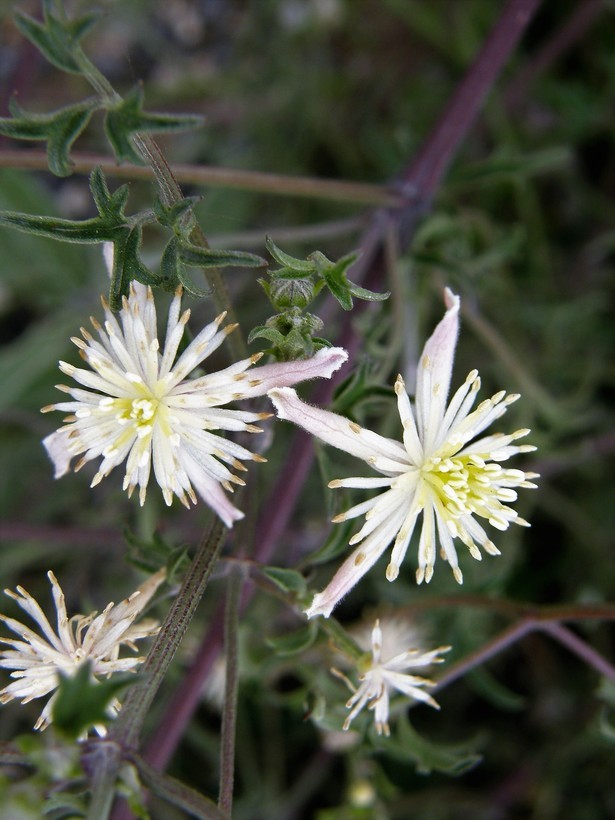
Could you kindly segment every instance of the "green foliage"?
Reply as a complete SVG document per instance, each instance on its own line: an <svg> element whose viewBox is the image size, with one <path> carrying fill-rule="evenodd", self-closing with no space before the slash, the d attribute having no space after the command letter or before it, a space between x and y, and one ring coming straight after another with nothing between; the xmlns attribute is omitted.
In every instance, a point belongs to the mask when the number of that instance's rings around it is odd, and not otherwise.
<svg viewBox="0 0 615 820"><path fill-rule="evenodd" d="M139 86L135 86L126 96L115 104L110 104L106 111L104 128L107 138L118 161L132 162L138 164L143 164L143 156L135 149L132 138L135 134L174 132L201 127L203 123L203 118L191 115L173 115L158 113L146 112L142 110L143 98L143 89Z"/></svg>
<svg viewBox="0 0 615 820"><path fill-rule="evenodd" d="M267 351L281 361L309 357L315 350L331 345L329 341L314 335L324 328L322 320L305 310L323 288L327 288L344 310L351 310L353 306L352 296L371 301L380 301L388 298L389 293L378 294L358 286L347 279L346 271L359 258L356 253L349 254L334 263L319 251L312 253L304 260L293 257L283 251L268 236L266 244L268 251L281 268L269 272L269 280L258 280L270 301L278 313L267 320L265 324L253 328L248 337L248 343L260 337L270 341L273 346Z"/></svg>
<svg viewBox="0 0 615 820"><path fill-rule="evenodd" d="M138 677L133 674L116 674L111 678L99 681L92 676L92 663L88 661L81 664L74 675L61 675L52 710L53 723L55 731L65 738L73 741L78 739L91 728L97 725L106 725L109 721L108 709L111 702L122 690L138 681Z"/></svg>
<svg viewBox="0 0 615 820"><path fill-rule="evenodd" d="M97 100L93 99L65 107L47 114L35 114L26 112L13 98L8 105L13 118L0 118L0 133L12 139L38 140L47 142L47 153L50 172L59 177L68 176L71 172L70 152L74 142L81 134L87 126L93 113L98 106Z"/></svg>
<svg viewBox="0 0 615 820"><path fill-rule="evenodd" d="M23 13L16 13L15 18L16 24L22 34L30 40L41 52L48 61L61 70L69 73L82 74L82 69L75 54L81 39L93 28L100 16L100 12L92 12L72 20L68 20L53 13L54 0L42 0L43 18L42 23Z"/></svg>
<svg viewBox="0 0 615 820"><path fill-rule="evenodd" d="M397 733L391 740L383 741L379 736L373 735L372 740L376 747L381 749L385 748L387 753L392 757L404 763L413 763L419 773L425 775L435 771L445 773L452 776L460 776L474 768L481 760L481 755L476 752L476 741L451 745L437 744L421 736L411 725L406 716L397 720Z"/></svg>

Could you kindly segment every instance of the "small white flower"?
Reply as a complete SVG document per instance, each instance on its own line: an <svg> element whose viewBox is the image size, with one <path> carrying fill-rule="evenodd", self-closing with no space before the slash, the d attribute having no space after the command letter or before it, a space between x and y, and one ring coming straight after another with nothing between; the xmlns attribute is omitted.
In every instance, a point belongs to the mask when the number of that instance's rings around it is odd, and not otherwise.
<svg viewBox="0 0 615 820"><path fill-rule="evenodd" d="M84 662L90 661L94 677L135 670L145 658L141 656L119 658L120 651L123 646L137 652L135 642L158 632L159 627L156 621L147 619L132 625L167 575L163 568L144 582L134 593L117 605L109 603L102 613L68 617L63 592L54 574L50 570L47 574L51 584L56 613L57 627L53 628L35 599L19 585L16 592L5 590L33 620L40 629L40 634L12 618L0 614L0 620L22 639L0 638L0 643L11 648L0 651L0 667L12 670L10 677L16 679L0 691L0 703L4 704L19 698L23 704L55 691L59 685L59 673L72 676ZM34 728L41 731L50 724L54 695L45 706ZM110 704L110 714L117 714L119 703L116 698ZM95 727L100 733L105 727Z"/></svg>
<svg viewBox="0 0 615 820"><path fill-rule="evenodd" d="M224 408L228 402L264 395L272 387L289 385L316 377L328 377L346 360L346 352L338 348L323 349L309 360L265 365L249 373L245 372L263 356L259 353L219 371L189 380L185 378L217 348L236 325L221 328L225 313L206 326L176 359L190 311L181 312L181 288L176 293L170 307L164 346L161 352L157 334L156 312L151 289L133 282L129 297L124 299L118 322L103 298L106 319L104 328L92 317L99 341L82 327L82 338L72 338L90 369L81 369L61 361L60 370L87 389L57 385L74 400L46 406L43 411L59 410L69 413L65 425L42 441L55 467L55 478L68 473L73 457L81 456L75 467L75 472L92 459L103 458L90 486L95 486L125 459L126 469L123 486L130 496L138 485L140 503L144 504L151 468L169 506L175 494L186 507L197 502L197 494L214 509L228 527L244 515L230 503L224 491L232 491L232 484L245 484L227 465L239 472L246 469L240 460L265 461L262 457L211 431L215 430L261 432L253 423L270 415Z"/></svg>
<svg viewBox="0 0 615 820"><path fill-rule="evenodd" d="M406 649L399 652L399 642L396 647L396 654L393 654L397 636L389 636L384 646L383 632L377 619L371 633L371 655L366 654L358 666L359 676L359 686L355 687L344 675L333 669L335 674L346 682L354 693L345 706L351 710L342 727L346 732L354 719L365 706L374 711L375 726L378 734L390 735L389 722L390 695L393 690L400 692L408 697L428 704L437 709L441 708L437 703L423 688L436 685L429 679L408 674L405 670L428 666L444 661L439 655L450 650L449 646L422 653L419 649Z"/></svg>
<svg viewBox="0 0 615 820"><path fill-rule="evenodd" d="M449 563L457 582L462 583L454 539L462 541L475 559L482 560L478 544L492 556L500 553L476 518L484 518L497 529L506 530L511 523L529 526L508 504L517 498L516 487L536 487L530 480L537 475L499 466L512 455L533 451L534 446L513 444L531 431L525 428L509 434L497 433L474 440L520 396L501 391L472 409L480 386L478 372L473 369L447 405L459 324L459 297L445 289L446 312L425 346L418 367L415 409L414 413L401 375L397 378L395 389L403 432L403 443L383 437L339 415L305 404L288 387L269 391L280 418L292 421L325 442L366 461L381 476L368 478L356 477L331 481L329 487L380 488L385 490L333 519L336 523L365 514L365 524L350 540L350 545L359 545L340 568L325 590L315 596L307 617L321 614L328 617L336 604L374 564L390 544L394 542L386 576L390 582L397 578L419 516L423 515L418 551L417 583L431 581L439 542L441 556Z"/></svg>

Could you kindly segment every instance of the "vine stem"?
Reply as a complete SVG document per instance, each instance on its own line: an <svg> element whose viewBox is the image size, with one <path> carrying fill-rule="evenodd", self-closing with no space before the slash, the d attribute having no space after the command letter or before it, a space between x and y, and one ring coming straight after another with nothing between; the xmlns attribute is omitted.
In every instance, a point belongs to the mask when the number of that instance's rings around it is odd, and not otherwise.
<svg viewBox="0 0 615 820"><path fill-rule="evenodd" d="M406 201L403 195L390 186L368 183L297 176L200 164L174 164L172 174L176 181L213 187L228 188L280 196L287 196L344 202L363 206L370 205L375 206L400 207ZM100 167L109 177L131 180L150 180L153 172L151 166L144 167L128 163L121 165L103 155L84 152L71 152L72 169L75 173L88 174L96 167ZM49 166L46 152L32 150L26 151L8 149L0 151L0 167L43 170Z"/></svg>
<svg viewBox="0 0 615 820"><path fill-rule="evenodd" d="M508 627L481 647L450 667L446 672L437 679L434 691L440 691L475 668L485 663L529 634L538 631L546 633L566 647L601 674L615 682L615 667L594 649L556 619L551 620L547 612L538 615L524 617ZM610 618L615 620L615 613L611 609Z"/></svg>
<svg viewBox="0 0 615 820"><path fill-rule="evenodd" d="M213 568L218 558L225 531L224 525L216 518L202 539L196 554L186 574L181 587L154 642L140 673L141 680L129 689L118 718L113 727L108 740L90 743L90 751L103 743L107 749L110 740L117 751L137 748L142 727L151 705L208 584ZM118 755L100 755L93 769L91 806L96 808L97 813L89 815L89 820L106 820L112 805L119 763ZM110 800L104 796L111 794Z"/></svg>

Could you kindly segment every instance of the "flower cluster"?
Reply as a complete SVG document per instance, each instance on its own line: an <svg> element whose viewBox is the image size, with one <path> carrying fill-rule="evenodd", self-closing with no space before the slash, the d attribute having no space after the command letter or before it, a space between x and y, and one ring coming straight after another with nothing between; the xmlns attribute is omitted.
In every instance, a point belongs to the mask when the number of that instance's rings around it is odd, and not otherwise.
<svg viewBox="0 0 615 820"><path fill-rule="evenodd" d="M117 605L110 602L102 612L68 617L63 592L54 574L48 571L56 612L56 629L53 628L36 600L23 588L18 585L16 592L5 590L38 626L40 634L13 618L0 615L0 620L21 639L0 638L0 643L10 648L0 650L0 667L11 670L12 682L0 691L0 703L4 704L19 698L23 704L55 691L59 685L59 674L73 675L84 662L91 661L94 678L108 676L116 672L134 671L145 659L141 656L118 657L123 646L137 652L136 641L158 633L158 623L150 618L135 625L134 621L147 605L166 576L164 568L150 577L134 593ZM54 695L45 706L34 728L44 730L51 721ZM116 714L120 704L115 698L110 705L110 715ZM104 732L104 727L95 727L100 732Z"/></svg>
<svg viewBox="0 0 615 820"><path fill-rule="evenodd" d="M473 558L481 560L480 547L490 555L500 554L477 518L486 519L495 529L506 530L511 523L529 526L509 505L517 498L516 488L533 488L536 474L500 466L512 455L534 451L534 446L514 443L531 431L523 428L509 434L496 433L476 439L520 397L500 391L473 409L481 382L475 369L447 403L459 326L459 297L445 290L446 313L425 345L418 367L414 412L401 375L394 384L403 434L402 442L386 438L334 413L303 403L292 388L278 388L268 392L280 418L292 421L325 442L363 460L380 475L375 477L355 477L332 481L328 486L384 490L333 519L337 522L365 515L365 523L349 542L358 545L323 592L316 595L307 613L309 617L321 614L328 617L337 603L377 561L392 541L393 548L385 576L392 582L397 576L421 512L422 520L418 551L417 583L430 581L435 566L437 544L459 583L463 582L455 546L455 538L467 546Z"/></svg>
<svg viewBox="0 0 615 820"><path fill-rule="evenodd" d="M176 495L185 506L197 503L197 493L229 527L244 515L230 502L225 492L245 482L232 471L245 471L242 460L265 461L261 456L211 431L232 431L261 432L253 423L271 415L225 408L229 402L263 396L273 387L286 386L317 377L329 377L348 357L340 348L325 348L308 360L269 364L247 372L263 355L257 354L235 363L221 371L188 380L189 374L217 349L236 325L221 326L226 314L222 314L202 330L178 357L178 351L191 311L181 312L181 288L177 290L169 310L165 341L162 351L158 340L156 311L151 289L133 281L128 298L124 298L118 321L103 298L106 320L103 328L93 317L91 321L98 338L82 327L82 338L72 338L89 370L60 361L60 370L83 387L57 386L73 399L43 407L43 412L58 410L69 413L65 425L42 442L54 464L56 478L68 473L73 458L80 456L74 471L93 459L103 458L92 481L93 487L126 460L123 488L130 496L138 486L140 503L144 503L152 467L167 506Z"/></svg>
<svg viewBox="0 0 615 820"><path fill-rule="evenodd" d="M171 302L164 344L158 342L156 312L151 289L134 282L117 319L103 299L105 326L91 319L97 338L82 327L82 338L73 338L88 369L60 362L60 369L80 386L57 386L72 399L42 408L67 412L63 426L43 440L58 477L66 473L77 456L75 471L94 459L100 459L92 487L125 461L124 489L131 495L137 487L143 505L152 469L167 505L176 497L187 507L200 496L229 527L244 514L228 500L246 460L265 461L261 456L215 431L260 433L255 423L271 414L226 408L230 402L269 395L280 419L290 420L321 440L366 462L377 475L336 479L328 486L380 491L333 519L339 522L364 516L364 523L349 541L355 548L323 591L315 595L306 615L329 617L334 607L393 544L385 576L395 581L420 518L417 583L431 581L438 549L459 583L463 582L455 544L462 541L475 559L499 553L480 520L503 532L512 523L528 526L510 505L517 499L517 488L533 488L536 474L502 466L511 456L532 451L534 446L517 443L529 430L482 435L519 396L501 391L476 405L481 380L474 369L448 399L459 326L460 297L445 289L446 313L426 343L419 362L413 407L401 375L394 384L402 432L401 442L381 436L344 417L302 402L290 385L316 377L330 377L348 357L342 348L324 348L308 360L277 363L252 369L262 354L243 359L220 371L188 378L236 327L223 325L225 313L206 326L180 354L179 350L190 311L181 312L181 287ZM10 594L40 627L43 637L11 618L1 618L22 640L2 639L10 648L0 652L0 665L13 670L14 681L0 693L1 703L20 697L23 702L49 694L58 686L58 671L71 673L86 659L92 660L94 676L134 668L142 658L119 659L119 649L157 630L150 622L135 628L132 623L163 578L159 573L119 606L109 605L101 615L77 616L68 621L61 588L49 572L57 613L57 631L53 630L37 603L21 588ZM389 735L390 696L395 691L439 709L426 689L434 683L407 671L441 662L446 646L425 653L417 649L387 648L379 620L370 631L369 648L358 666L358 686L336 671L352 689L344 730L366 706L373 711L377 733ZM50 720L52 697L35 726L43 729Z"/></svg>

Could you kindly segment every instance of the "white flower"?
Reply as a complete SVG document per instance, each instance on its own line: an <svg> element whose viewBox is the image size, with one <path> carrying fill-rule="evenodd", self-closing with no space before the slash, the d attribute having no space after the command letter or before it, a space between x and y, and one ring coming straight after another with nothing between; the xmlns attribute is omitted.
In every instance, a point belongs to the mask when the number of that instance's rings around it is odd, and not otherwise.
<svg viewBox="0 0 615 820"><path fill-rule="evenodd" d="M351 710L342 727L346 732L354 719L365 706L374 711L375 726L378 734L390 735L389 722L389 706L391 690L397 690L408 697L428 704L436 709L440 708L436 701L423 689L435 685L431 680L413 675L407 674L405 670L428 666L443 661L439 654L449 651L451 647L443 647L423 653L418 649L406 649L393 655L394 635L387 640L388 647L384 646L383 635L379 620L376 620L371 635L371 655L366 655L359 663L359 688L353 686L346 676L334 670L335 674L345 680L354 693L345 706Z"/></svg>
<svg viewBox="0 0 615 820"><path fill-rule="evenodd" d="M365 524L348 542L359 547L346 560L323 592L316 595L307 613L309 618L322 613L327 618L336 604L374 564L390 544L394 542L386 574L389 581L396 579L420 513L423 517L418 550L417 583L431 580L439 542L441 556L449 563L457 582L462 583L454 539L462 540L476 560L482 559L477 543L490 555L500 554L477 519L482 517L498 530L506 530L511 523L529 526L508 504L517 498L516 487L536 487L530 480L537 474L502 468L499 463L513 455L534 450L534 446L513 444L530 432L524 428L509 434L497 433L472 441L520 397L501 391L472 409L480 386L479 374L473 369L447 405L447 401L459 324L459 298L446 288L445 299L447 311L425 346L418 366L415 413L400 375L394 387L403 429L403 443L378 435L339 415L303 403L292 389L272 389L269 394L281 419L289 419L327 443L361 458L382 475L368 478L357 477L331 481L329 487L381 488L385 490L333 519L336 523L365 514Z"/></svg>
<svg viewBox="0 0 615 820"><path fill-rule="evenodd" d="M178 348L191 311L180 313L181 289L177 291L170 307L164 347L161 353L157 335L156 312L151 289L133 282L129 297L124 299L118 322L103 298L106 319L104 328L92 317L99 341L82 327L82 338L72 338L90 369L81 369L61 361L60 370L87 389L57 385L74 400L43 407L43 412L58 410L69 412L65 426L48 436L43 443L55 466L55 478L68 473L73 457L80 456L75 472L92 459L103 458L90 486L95 486L117 466L127 460L123 487L130 496L138 485L140 503L144 504L151 468L169 506L175 494L186 507L200 495L229 527L244 515L230 503L223 489L232 491L232 484L245 484L226 465L237 471L246 470L240 459L265 460L261 457L211 430L261 432L253 423L270 415L223 408L231 401L264 395L272 387L290 385L306 379L329 376L346 360L346 352L338 348L323 349L309 360L270 364L245 373L263 354L257 354L214 373L187 381L186 377L217 348L236 325L220 329L225 313L206 326L176 359Z"/></svg>
<svg viewBox="0 0 615 820"><path fill-rule="evenodd" d="M22 639L0 638L0 643L11 648L0 651L0 667L12 670L10 677L16 679L0 691L0 703L5 704L17 698L24 704L36 698L44 697L59 687L59 673L72 676L84 662L90 661L94 677L135 670L146 658L139 656L119 658L120 651L123 646L137 652L135 641L156 634L159 627L156 621L148 618L133 626L134 621L150 600L167 575L163 568L144 582L135 592L116 606L110 602L101 614L78 615L68 618L63 591L51 570L47 574L51 584L56 613L57 626L54 630L37 602L26 590L18 585L16 593L8 589L4 592L16 601L38 626L41 635L14 619L0 614L0 620ZM44 730L50 722L54 696L46 704L34 728ZM115 698L110 705L110 714L116 714L120 704ZM95 727L100 733L105 727Z"/></svg>

